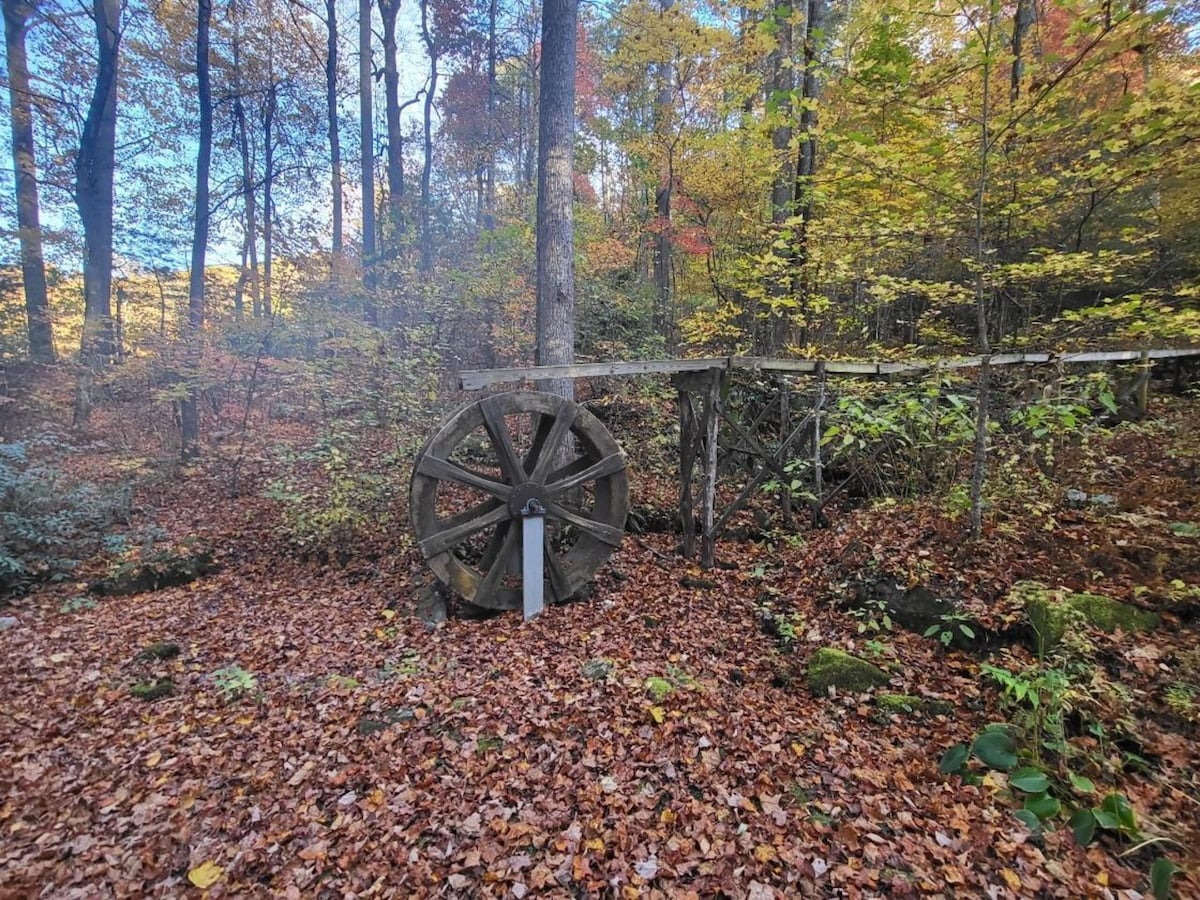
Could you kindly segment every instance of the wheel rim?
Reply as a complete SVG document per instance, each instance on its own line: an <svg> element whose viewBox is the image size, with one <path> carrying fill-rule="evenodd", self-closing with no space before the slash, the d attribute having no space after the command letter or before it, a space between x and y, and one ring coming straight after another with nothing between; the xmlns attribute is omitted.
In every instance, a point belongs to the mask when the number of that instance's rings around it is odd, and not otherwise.
<svg viewBox="0 0 1200 900"><path fill-rule="evenodd" d="M545 597L561 603L583 588L620 542L629 506L626 463L618 444L595 416L573 401L549 393L518 391L490 396L461 407L429 440L414 464L410 495L410 512L417 540L430 568L443 584L472 604L493 609L520 609L523 595L518 570L522 528L519 508L532 496L546 509Z"/></svg>

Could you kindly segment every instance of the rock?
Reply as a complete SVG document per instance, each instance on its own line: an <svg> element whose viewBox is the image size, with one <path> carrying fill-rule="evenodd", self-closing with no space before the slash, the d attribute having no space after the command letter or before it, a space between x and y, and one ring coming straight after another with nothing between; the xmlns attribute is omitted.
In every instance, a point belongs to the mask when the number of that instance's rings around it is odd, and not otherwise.
<svg viewBox="0 0 1200 900"><path fill-rule="evenodd" d="M824 695L830 686L848 692L862 692L886 683L888 679L887 674L873 664L834 648L825 647L818 650L810 658L808 670L808 688L813 695Z"/></svg>
<svg viewBox="0 0 1200 900"><path fill-rule="evenodd" d="M1024 609L1026 617L1034 632L1036 652L1041 655L1057 646L1062 640L1073 618L1107 633L1114 633L1118 628L1125 632L1145 631L1158 627L1160 620L1159 615L1101 595L1052 589L1038 582L1027 581L1014 584L1008 596L1009 602Z"/></svg>
<svg viewBox="0 0 1200 900"><path fill-rule="evenodd" d="M952 599L941 597L920 584L904 591L895 581L885 579L873 583L856 585L852 603L852 608L867 609L881 604L893 622L914 633L923 634L932 626L943 622L945 617L958 611L958 604ZM967 623L973 627L975 623Z"/></svg>
<svg viewBox="0 0 1200 900"><path fill-rule="evenodd" d="M434 585L426 585L418 591L416 606L416 616L428 626L435 627L448 619L448 603L441 591Z"/></svg>
<svg viewBox="0 0 1200 900"><path fill-rule="evenodd" d="M193 552L157 551L140 560L125 562L114 568L108 576L89 585L89 591L102 596L121 596L153 591L186 584L220 569L210 549L202 548Z"/></svg>
<svg viewBox="0 0 1200 900"><path fill-rule="evenodd" d="M19 620L15 617L9 616L0 617L0 632L6 631L16 626Z"/></svg>
<svg viewBox="0 0 1200 900"><path fill-rule="evenodd" d="M584 677L589 680L596 681L605 680L612 674L614 667L613 661L606 658L594 658L587 661L582 667L581 672Z"/></svg>

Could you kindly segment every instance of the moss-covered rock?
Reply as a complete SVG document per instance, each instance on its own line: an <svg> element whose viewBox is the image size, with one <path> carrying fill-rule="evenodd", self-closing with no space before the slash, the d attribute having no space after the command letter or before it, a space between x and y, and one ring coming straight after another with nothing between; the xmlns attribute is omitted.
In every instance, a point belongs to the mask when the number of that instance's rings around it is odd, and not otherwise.
<svg viewBox="0 0 1200 900"><path fill-rule="evenodd" d="M1147 631L1157 627L1160 621L1158 614L1096 594L1071 592L1066 590L1052 589L1038 582L1027 581L1015 584L1009 594L1010 602L1024 609L1026 617L1034 632L1035 648L1039 655L1053 649L1060 643L1072 621L1076 620L1110 634L1119 629L1125 632Z"/></svg>
<svg viewBox="0 0 1200 900"><path fill-rule="evenodd" d="M883 712L892 714L951 715L954 709L953 704L943 700L929 699L906 694L881 693L875 697L876 706Z"/></svg>
<svg viewBox="0 0 1200 900"><path fill-rule="evenodd" d="M808 670L808 685L810 692L816 695L825 694L830 686L849 692L862 692L886 683L889 679L885 672L872 664L837 649L825 647L818 650L810 658Z"/></svg>

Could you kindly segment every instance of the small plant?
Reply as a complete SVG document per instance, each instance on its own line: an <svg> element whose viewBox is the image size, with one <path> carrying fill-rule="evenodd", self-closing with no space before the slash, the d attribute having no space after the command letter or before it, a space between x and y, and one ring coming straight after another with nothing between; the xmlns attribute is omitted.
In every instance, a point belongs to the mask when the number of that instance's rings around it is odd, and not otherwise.
<svg viewBox="0 0 1200 900"><path fill-rule="evenodd" d="M1176 682L1167 687L1164 696L1166 704L1173 714L1185 721L1195 724L1200 724L1200 691L1190 685L1179 682Z"/></svg>
<svg viewBox="0 0 1200 900"><path fill-rule="evenodd" d="M862 606L851 610L850 615L858 621L857 630L858 634L889 632L893 630L893 623L889 614L886 600L881 598L866 601Z"/></svg>
<svg viewBox="0 0 1200 900"><path fill-rule="evenodd" d="M65 601L60 608L60 612L64 614L69 614L94 609L97 605L97 601L91 597L85 596L75 596Z"/></svg>
<svg viewBox="0 0 1200 900"><path fill-rule="evenodd" d="M660 703L675 690L674 685L668 680L659 676L654 676L647 679L644 686L656 703Z"/></svg>
<svg viewBox="0 0 1200 900"><path fill-rule="evenodd" d="M257 689L258 685L257 677L251 672L236 664L219 669L212 673L211 677L214 684L226 700L237 699Z"/></svg>
<svg viewBox="0 0 1200 900"><path fill-rule="evenodd" d="M360 686L360 682L356 678L335 673L329 676L327 680L327 686L335 690L352 690Z"/></svg>
<svg viewBox="0 0 1200 900"><path fill-rule="evenodd" d="M170 677L166 677L137 683L130 687L130 694L135 698L150 702L176 694L175 687Z"/></svg>
<svg viewBox="0 0 1200 900"><path fill-rule="evenodd" d="M931 637L935 636L944 647L949 647L958 636L968 640L975 640L976 634L968 623L972 621L968 615L960 611L954 611L939 615L939 621L925 630L924 637Z"/></svg>

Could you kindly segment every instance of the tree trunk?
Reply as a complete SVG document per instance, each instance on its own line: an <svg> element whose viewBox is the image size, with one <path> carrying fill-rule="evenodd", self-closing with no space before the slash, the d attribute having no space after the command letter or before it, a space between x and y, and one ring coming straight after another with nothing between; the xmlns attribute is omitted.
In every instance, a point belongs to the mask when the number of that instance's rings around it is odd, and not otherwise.
<svg viewBox="0 0 1200 900"><path fill-rule="evenodd" d="M327 48L325 71L326 80L327 124L330 153L332 209L332 244L331 277L336 282L343 252L343 204L341 159L338 114L337 81L338 39L336 0L326 0Z"/></svg>
<svg viewBox="0 0 1200 900"><path fill-rule="evenodd" d="M670 347L674 323L672 314L671 203L674 177L673 166L674 141L671 134L673 87L673 66L668 60L656 65L657 86L654 113L654 132L663 143L662 156L659 163L659 174L655 197L655 221L653 271L656 295L655 317L657 329ZM665 15L673 5L673 0L662 0L660 15Z"/></svg>
<svg viewBox="0 0 1200 900"><path fill-rule="evenodd" d="M813 183L817 167L817 143L816 130L818 122L816 104L820 94L818 71L820 44L824 39L825 18L827 10L825 0L807 0L801 92L801 109L799 122L801 134L797 161L794 199L795 211L799 218L797 233L795 268L796 275L795 290L801 318L801 343L807 342L807 315L811 300L809 231L814 211L814 194Z"/></svg>
<svg viewBox="0 0 1200 900"><path fill-rule="evenodd" d="M117 0L93 0L92 11L97 37L97 65L96 78L81 137L75 168L75 199L84 230L84 294L85 304L81 349L84 366L97 370L113 353L111 310L113 220L113 191L117 105L117 75L120 38L120 8ZM77 405L77 418L87 419L87 410Z"/></svg>
<svg viewBox="0 0 1200 900"><path fill-rule="evenodd" d="M495 116L497 93L496 75L497 61L497 30L498 6L497 0L489 0L487 59L487 100L485 138L485 187L484 191L482 225L486 230L491 231L495 226L495 199L496 161Z"/></svg>
<svg viewBox="0 0 1200 900"><path fill-rule="evenodd" d="M771 220L775 234L784 230L789 219L793 215L796 172L791 160L792 123L794 82L792 60L792 0L783 0L774 10L777 45L770 58L771 76L768 85L768 104L775 122L771 132L772 147L775 152L776 173L771 192ZM760 351L769 355L780 349L786 341L788 321L786 306L770 310L765 329L754 329L762 336L756 343ZM787 279L771 276L767 288L770 296L781 299L789 293Z"/></svg>
<svg viewBox="0 0 1200 900"><path fill-rule="evenodd" d="M55 356L42 248L38 187L32 119L32 107L26 49L26 36L32 5L24 0L4 0L3 5L11 111L12 149L16 182L17 215L30 359L45 363L54 362Z"/></svg>
<svg viewBox="0 0 1200 900"><path fill-rule="evenodd" d="M376 236L373 149L373 100L372 96L373 72L371 57L371 0L359 0L359 88L360 110L360 164L362 207L362 261L364 286L369 296L374 288L374 270L376 263ZM370 324L377 324L377 312L373 302L368 298L363 305L364 319Z"/></svg>
<svg viewBox="0 0 1200 900"><path fill-rule="evenodd" d="M263 116L264 136L264 177L263 222L264 251L263 266L262 310L264 318L270 318L273 314L272 282L273 264L273 231L274 209L273 205L274 157L274 120L277 108L277 86L274 79L274 73L269 72L270 79Z"/></svg>
<svg viewBox="0 0 1200 900"><path fill-rule="evenodd" d="M196 51L197 88L199 103L199 130L196 177L194 226L190 266L187 330L188 350L188 373L194 380L198 374L201 351L200 334L205 315L205 269L210 210L209 197L209 177L212 150L213 120L209 64L209 30L211 15L211 0L199 0ZM199 457L198 391L193 379L181 408L182 455L185 460Z"/></svg>
<svg viewBox="0 0 1200 900"><path fill-rule="evenodd" d="M257 199L249 135L247 126L243 93L240 41L241 21L235 21L231 43L232 57L233 98L232 111L235 129L235 137L241 160L241 189L244 207L244 230L243 275L250 284L252 303L252 314L255 319L262 317L262 310L257 251ZM245 267L247 255L249 260L248 274Z"/></svg>
<svg viewBox="0 0 1200 900"><path fill-rule="evenodd" d="M431 178L433 159L432 119L438 76L439 47L430 27L428 15L428 0L420 0L422 38L426 48L429 65L429 76L423 111L423 164L421 180L420 213L420 252L419 267L421 272L427 274L433 271L434 251L432 229L431 190Z"/></svg>
<svg viewBox="0 0 1200 900"><path fill-rule="evenodd" d="M399 243L399 237L405 230L403 215L404 183L403 164L403 137L398 89L399 83L396 31L396 22L401 0L378 0L383 27L385 102L387 129L387 163L389 220L386 237L386 243L390 250L389 256L394 256Z"/></svg>
<svg viewBox="0 0 1200 900"><path fill-rule="evenodd" d="M544 0L542 16L542 46L538 149L537 234L537 364L570 364L574 357L575 321L573 251L573 160L577 0ZM540 389L573 398L574 387L572 379L558 379L540 382Z"/></svg>

